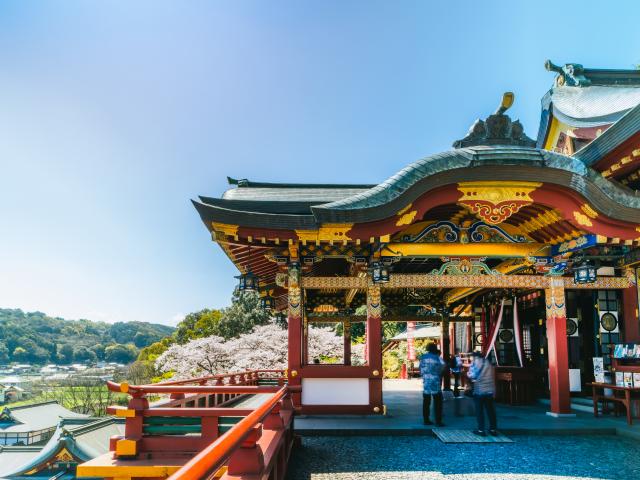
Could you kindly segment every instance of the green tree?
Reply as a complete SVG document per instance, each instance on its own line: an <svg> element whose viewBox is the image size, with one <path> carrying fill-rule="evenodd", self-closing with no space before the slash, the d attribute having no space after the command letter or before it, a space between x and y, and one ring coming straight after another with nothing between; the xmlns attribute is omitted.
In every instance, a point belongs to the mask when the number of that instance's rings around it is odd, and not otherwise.
<svg viewBox="0 0 640 480"><path fill-rule="evenodd" d="M173 337L168 337L158 342L156 342L149 346L142 349L139 355L138 360L143 361L155 362L156 358L166 351L174 342L175 344Z"/></svg>
<svg viewBox="0 0 640 480"><path fill-rule="evenodd" d="M79 362L94 362L97 360L97 356L95 352L88 348L83 346L79 346L73 350L73 357L74 361Z"/></svg>
<svg viewBox="0 0 640 480"><path fill-rule="evenodd" d="M4 342L0 342L0 364L9 362L9 350L7 346L6 346Z"/></svg>
<svg viewBox="0 0 640 480"><path fill-rule="evenodd" d="M19 347L25 351L18 350L17 357L20 361L40 364L52 361L67 363L73 362L73 350L80 347L88 348L100 359L104 358L104 346L116 343L123 344L135 342L140 349L171 335L175 329L166 326L141 322L123 322L115 326L102 322L95 322L88 320L76 320L72 321L48 316L41 312L24 312L18 309L0 309L0 342L6 347L10 361L14 360L13 353ZM93 354L88 354L83 351L82 355L88 358L93 358Z"/></svg>
<svg viewBox="0 0 640 480"><path fill-rule="evenodd" d="M29 355L26 349L22 347L18 346L14 350L12 354L12 357L14 361L21 362L25 362L29 360Z"/></svg>
<svg viewBox="0 0 640 480"><path fill-rule="evenodd" d="M109 362L123 363L126 364L132 362L138 356L138 352L134 345L130 344L117 344L106 347L105 352L105 360Z"/></svg>
<svg viewBox="0 0 640 480"><path fill-rule="evenodd" d="M134 361L129 367L126 373L125 377L129 383L136 385L140 385L152 383L152 380L157 374L152 362L140 361Z"/></svg>
<svg viewBox="0 0 640 480"><path fill-rule="evenodd" d="M241 334L249 332L257 325L263 325L269 322L270 318L270 313L262 308L260 304L260 295L256 292L239 292L235 291L232 300L232 305L224 310L217 324L216 330L213 334L218 335L226 339L239 336Z"/></svg>
<svg viewBox="0 0 640 480"><path fill-rule="evenodd" d="M61 362L67 364L71 363L73 361L74 351L73 346L70 344L64 344L60 349L60 353L59 357Z"/></svg>
<svg viewBox="0 0 640 480"><path fill-rule="evenodd" d="M90 350L94 352L98 360L104 360L105 356L105 347L103 344L99 343L90 347Z"/></svg>

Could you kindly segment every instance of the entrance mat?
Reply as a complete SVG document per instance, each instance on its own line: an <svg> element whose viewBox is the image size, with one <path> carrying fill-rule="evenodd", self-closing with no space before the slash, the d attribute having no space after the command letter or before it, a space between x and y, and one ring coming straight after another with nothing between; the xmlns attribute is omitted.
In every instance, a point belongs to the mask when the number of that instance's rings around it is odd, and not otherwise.
<svg viewBox="0 0 640 480"><path fill-rule="evenodd" d="M500 433L495 436L488 435L484 437L474 434L472 430L459 430L440 428L434 428L433 433L444 443L513 443L513 440Z"/></svg>

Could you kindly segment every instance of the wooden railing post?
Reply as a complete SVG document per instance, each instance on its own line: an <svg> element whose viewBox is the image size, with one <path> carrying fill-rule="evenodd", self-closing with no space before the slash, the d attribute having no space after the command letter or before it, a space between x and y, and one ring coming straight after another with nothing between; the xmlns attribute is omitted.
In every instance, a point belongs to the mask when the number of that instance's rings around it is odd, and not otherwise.
<svg viewBox="0 0 640 480"><path fill-rule="evenodd" d="M217 394L216 392L215 396L215 400L214 405L217 406L224 402L224 394ZM215 385L218 386L223 386L224 384L223 378L219 376L216 380Z"/></svg>
<svg viewBox="0 0 640 480"><path fill-rule="evenodd" d="M127 416L125 422L125 438L116 441L115 450L116 457L123 457L128 458L137 456L139 452L140 442L143 436L143 428L144 420L143 411L149 408L149 402L144 394L140 396L134 396L129 400Z"/></svg>
<svg viewBox="0 0 640 480"><path fill-rule="evenodd" d="M281 408L280 403L274 407L264 420L263 423L265 430L279 430L284 429L284 424L283 419L280 412Z"/></svg>
<svg viewBox="0 0 640 480"><path fill-rule="evenodd" d="M258 423L250 432L238 449L233 452L228 463L228 474L237 476L244 475L256 475L262 473L265 467L263 453L257 443L262 435L262 424Z"/></svg>

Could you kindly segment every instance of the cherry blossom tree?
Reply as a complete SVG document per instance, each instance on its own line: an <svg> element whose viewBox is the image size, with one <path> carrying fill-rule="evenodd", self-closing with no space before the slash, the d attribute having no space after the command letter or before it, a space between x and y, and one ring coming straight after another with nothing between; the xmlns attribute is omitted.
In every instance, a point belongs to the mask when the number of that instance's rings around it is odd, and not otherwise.
<svg viewBox="0 0 640 480"><path fill-rule="evenodd" d="M232 367L233 362L228 345L222 337L211 336L192 340L183 345L175 344L170 347L156 359L156 368L161 372L174 371L174 379L183 379L205 375L212 375L229 371Z"/></svg>
<svg viewBox="0 0 640 480"><path fill-rule="evenodd" d="M175 344L157 358L155 366L161 372L173 372L173 379L181 379L205 375L211 375L259 369L285 369L287 365L288 335L287 331L274 323L258 325L250 332L228 340L215 336L192 340L182 345ZM328 327L320 328L309 327L309 359L324 357L341 359L343 351L343 339ZM363 345L352 346L355 358L363 358Z"/></svg>

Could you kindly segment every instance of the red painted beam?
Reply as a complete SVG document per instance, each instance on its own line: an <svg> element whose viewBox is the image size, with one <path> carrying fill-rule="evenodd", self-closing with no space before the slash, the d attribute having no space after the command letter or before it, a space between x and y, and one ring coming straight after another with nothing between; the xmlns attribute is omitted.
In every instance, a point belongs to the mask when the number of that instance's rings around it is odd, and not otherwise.
<svg viewBox="0 0 640 480"><path fill-rule="evenodd" d="M623 309L624 341L628 343L640 343L640 325L638 307L638 289L636 285L634 285L622 291Z"/></svg>

